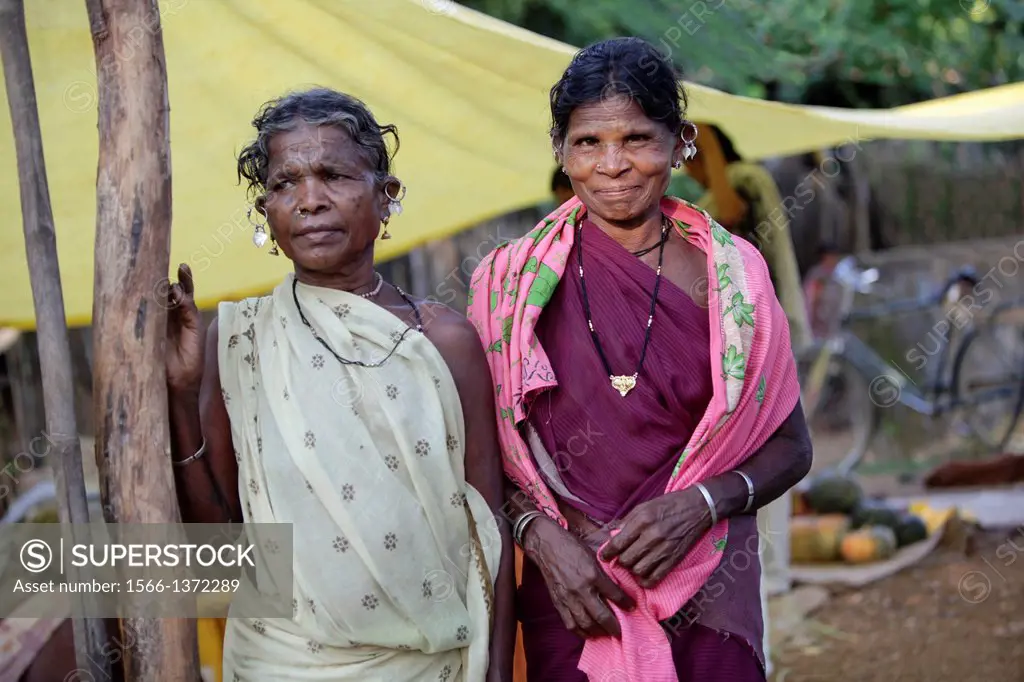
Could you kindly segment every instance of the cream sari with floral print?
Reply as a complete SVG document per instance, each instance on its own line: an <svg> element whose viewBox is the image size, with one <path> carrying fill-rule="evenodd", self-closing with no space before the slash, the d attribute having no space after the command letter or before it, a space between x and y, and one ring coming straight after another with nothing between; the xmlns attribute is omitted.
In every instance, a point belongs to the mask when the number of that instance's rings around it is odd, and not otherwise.
<svg viewBox="0 0 1024 682"><path fill-rule="evenodd" d="M494 519L483 497L464 481L464 423L457 389L441 355L426 337L369 300L344 292L299 284L296 290L302 313L323 340L343 359L378 362L405 336L389 359L378 369L341 364L304 324L293 298L292 274L268 296L219 307L219 358L221 379L239 466L239 490L246 523L293 523L294 552L293 618L287 619L230 618L225 642L225 680L253 681L284 680L481 681L486 674L493 605L493 581L502 546Z"/></svg>

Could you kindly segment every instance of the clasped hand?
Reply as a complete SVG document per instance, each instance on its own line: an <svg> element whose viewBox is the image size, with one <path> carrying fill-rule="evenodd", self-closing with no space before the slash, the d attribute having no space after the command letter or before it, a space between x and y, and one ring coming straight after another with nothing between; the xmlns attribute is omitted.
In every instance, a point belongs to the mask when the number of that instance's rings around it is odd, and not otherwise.
<svg viewBox="0 0 1024 682"><path fill-rule="evenodd" d="M527 554L541 570L553 602L566 628L583 638L622 635L618 621L608 605L609 601L628 611L635 607L634 601L611 579L598 562L595 550L554 522L546 519L535 523L527 545ZM607 560L618 559L619 564L634 574L645 589L653 588L678 564L697 540L711 528L710 512L702 495L695 488L665 495L637 506L616 528L621 529L601 551L601 558Z"/></svg>
<svg viewBox="0 0 1024 682"><path fill-rule="evenodd" d="M674 569L700 537L712 528L710 509L698 489L692 487L677 492L669 493L637 506L617 525L619 532L611 539L600 553L601 560L608 561L617 559L619 564L631 572L645 589L654 588Z"/></svg>

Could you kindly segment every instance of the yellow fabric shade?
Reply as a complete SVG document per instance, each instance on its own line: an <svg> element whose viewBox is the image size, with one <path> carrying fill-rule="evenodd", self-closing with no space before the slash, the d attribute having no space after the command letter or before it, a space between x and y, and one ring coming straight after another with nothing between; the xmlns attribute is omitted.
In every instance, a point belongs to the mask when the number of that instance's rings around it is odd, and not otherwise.
<svg viewBox="0 0 1024 682"><path fill-rule="evenodd" d="M403 214L392 221L393 240L379 243L378 258L389 259L481 221L547 198L553 162L548 138L548 93L575 49L441 0L160 0L160 10L167 59L171 117L174 221L170 267L189 261L195 274L200 306L270 290L290 268L288 262L253 248L244 189L236 184L234 155L252 134L251 119L260 104L287 91L319 84L362 97L382 122L397 123L402 141L395 171L409 187ZM70 325L88 324L91 318L97 153L95 64L84 2L34 0L25 3L67 314ZM718 124L732 137L740 153L752 159L798 152L852 140L888 137L991 141L1024 136L1024 83L891 111L853 111L784 105L733 96L701 86L691 85L691 119ZM33 329L34 313L25 255L16 164L7 101L0 108L0 325Z"/></svg>

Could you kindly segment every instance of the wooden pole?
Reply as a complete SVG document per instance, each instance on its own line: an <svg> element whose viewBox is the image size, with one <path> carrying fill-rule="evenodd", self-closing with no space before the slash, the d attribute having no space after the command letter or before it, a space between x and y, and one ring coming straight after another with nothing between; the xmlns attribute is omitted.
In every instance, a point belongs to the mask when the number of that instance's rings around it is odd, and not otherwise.
<svg viewBox="0 0 1024 682"><path fill-rule="evenodd" d="M22 0L0 0L0 49L15 141L27 259L34 304L47 430L51 448L49 455L54 474L59 517L63 525L74 524L76 540L89 522L80 443L75 415L70 348L63 300L55 233L49 194L35 90ZM77 667L95 679L110 679L110 660L105 654L106 633L103 620L75 618L73 624Z"/></svg>
<svg viewBox="0 0 1024 682"><path fill-rule="evenodd" d="M93 318L96 453L105 513L110 521L123 524L176 523L180 520L169 454L169 435L165 359L166 329L166 299L160 299L158 283L168 278L171 218L171 180L167 76L158 0L86 0L97 70L99 148ZM125 618L125 624L134 633L137 644L125 653L125 671L128 680L200 680L195 620Z"/></svg>

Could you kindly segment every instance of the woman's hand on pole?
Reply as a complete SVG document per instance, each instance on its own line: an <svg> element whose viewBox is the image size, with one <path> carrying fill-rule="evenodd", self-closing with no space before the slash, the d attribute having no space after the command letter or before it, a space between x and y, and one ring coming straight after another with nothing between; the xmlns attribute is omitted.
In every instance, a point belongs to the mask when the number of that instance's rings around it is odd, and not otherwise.
<svg viewBox="0 0 1024 682"><path fill-rule="evenodd" d="M178 281L173 283L168 282L166 304L168 309L167 318L166 370L168 387L173 391L198 393L201 385L204 366L205 330L200 313L194 299L194 283L190 269L187 264L180 264L178 271Z"/></svg>

